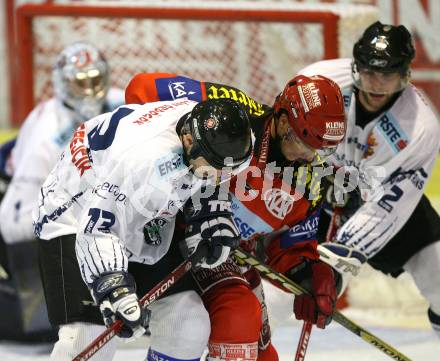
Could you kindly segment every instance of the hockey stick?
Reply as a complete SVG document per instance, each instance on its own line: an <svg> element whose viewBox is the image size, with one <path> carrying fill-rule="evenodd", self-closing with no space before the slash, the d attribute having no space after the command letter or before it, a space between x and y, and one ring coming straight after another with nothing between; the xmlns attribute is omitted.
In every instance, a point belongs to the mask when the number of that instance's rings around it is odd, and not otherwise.
<svg viewBox="0 0 440 361"><path fill-rule="evenodd" d="M296 353L295 357L295 361L304 361L305 359L305 355L307 350L311 332L312 328L312 323L304 320L301 332L300 339L299 339Z"/></svg>
<svg viewBox="0 0 440 361"><path fill-rule="evenodd" d="M342 212L342 208L336 207L333 211L330 222L329 227L326 234L326 238L325 241L328 242L332 242L339 228L340 219Z"/></svg>
<svg viewBox="0 0 440 361"><path fill-rule="evenodd" d="M237 259L254 267L267 278L275 282L288 292L298 295L305 293L308 293L308 291L282 274L273 270L268 266L261 262L249 253L240 248L239 248L234 251L234 255ZM365 329L355 323L336 310L333 315L333 319L341 325L355 334L393 359L399 361L411 361L411 359L404 355L382 340Z"/></svg>
<svg viewBox="0 0 440 361"><path fill-rule="evenodd" d="M168 275L141 298L139 302L144 307L148 306L158 299L172 286L188 272L192 267L192 263L190 260L186 260L178 266ZM71 361L84 361L88 360L116 335L121 329L123 325L122 321L117 320L99 336L93 341L79 354Z"/></svg>

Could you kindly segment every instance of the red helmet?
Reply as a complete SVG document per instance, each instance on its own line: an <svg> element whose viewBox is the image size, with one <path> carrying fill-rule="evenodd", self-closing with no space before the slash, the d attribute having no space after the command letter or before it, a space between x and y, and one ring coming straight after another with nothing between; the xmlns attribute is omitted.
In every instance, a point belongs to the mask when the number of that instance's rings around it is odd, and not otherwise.
<svg viewBox="0 0 440 361"><path fill-rule="evenodd" d="M344 139L346 128L346 123L343 99L340 89L336 83L326 77L319 75L308 77L300 74L289 81L283 91L276 99L274 105L275 114L280 115L280 111L288 112L289 122L295 133L304 143L314 149L320 149L337 146Z"/></svg>

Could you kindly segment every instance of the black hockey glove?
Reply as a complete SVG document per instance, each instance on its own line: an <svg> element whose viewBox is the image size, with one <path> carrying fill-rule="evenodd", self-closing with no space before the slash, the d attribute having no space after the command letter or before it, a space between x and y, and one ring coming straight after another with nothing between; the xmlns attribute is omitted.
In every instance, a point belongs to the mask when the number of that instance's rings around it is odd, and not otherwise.
<svg viewBox="0 0 440 361"><path fill-rule="evenodd" d="M200 203L198 207L193 204L196 203L189 199L183 208L183 212L186 225L185 240L180 242L180 246L182 253L185 258L192 258L193 263L203 268L214 268L221 264L228 258L230 251L238 247L240 239L240 234L233 221L232 216L230 199L226 200L218 200L218 192L216 191L212 196L200 199Z"/></svg>
<svg viewBox="0 0 440 361"><path fill-rule="evenodd" d="M130 274L122 271L115 271L101 274L91 285L91 292L95 301L99 306L106 326L110 327L118 318L123 322L123 326L118 336L122 338L138 337L144 334L149 322L151 312L147 309L142 308L135 292L136 288L134 279Z"/></svg>
<svg viewBox="0 0 440 361"><path fill-rule="evenodd" d="M328 182L324 182L326 190L326 197L325 201L327 204L327 208L333 210L337 208L341 209L338 222L338 227L342 226L364 203L361 197L361 193L359 187L350 192L344 192L339 188Z"/></svg>

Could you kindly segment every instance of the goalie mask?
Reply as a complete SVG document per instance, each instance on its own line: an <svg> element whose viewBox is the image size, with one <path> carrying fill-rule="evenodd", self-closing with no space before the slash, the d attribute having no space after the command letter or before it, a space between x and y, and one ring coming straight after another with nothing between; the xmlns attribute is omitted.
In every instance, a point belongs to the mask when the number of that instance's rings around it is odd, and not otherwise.
<svg viewBox="0 0 440 361"><path fill-rule="evenodd" d="M338 85L328 78L319 75L310 77L299 75L289 81L283 91L276 99L274 105L274 113L279 118L283 113L287 114L290 130L286 135L301 144L309 151L312 156L311 160L312 164L319 164L324 162L336 149L338 144L344 139L346 128L346 122L342 95Z"/></svg>
<svg viewBox="0 0 440 361"><path fill-rule="evenodd" d="M109 67L107 61L99 50L90 44L82 42L78 42L67 47L59 54L53 70L53 80L55 95L61 101L76 114L81 122L89 119L103 112L103 106L109 87Z"/></svg>

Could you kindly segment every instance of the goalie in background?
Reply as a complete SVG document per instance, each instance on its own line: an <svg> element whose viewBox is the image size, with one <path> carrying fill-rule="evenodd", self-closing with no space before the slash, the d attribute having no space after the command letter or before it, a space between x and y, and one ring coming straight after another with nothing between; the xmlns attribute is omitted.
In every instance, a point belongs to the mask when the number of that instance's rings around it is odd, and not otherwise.
<svg viewBox="0 0 440 361"><path fill-rule="evenodd" d="M53 70L54 97L37 105L24 121L14 146L1 148L10 152L2 157L8 175L12 177L2 201L0 211L0 262L6 273L0 279L0 339L37 340L53 335L48 319L38 270L37 249L32 223L32 210L36 208L41 185L59 158L61 151L70 139L75 129L84 121L99 114L113 109L124 102L124 91L109 87L110 68L102 53L93 45L81 41L66 47L57 57Z"/></svg>
<svg viewBox="0 0 440 361"><path fill-rule="evenodd" d="M440 338L440 218L424 194L424 189L430 177L439 152L440 140L440 129L437 117L415 86L410 83L410 65L416 55L411 34L403 25L395 26L376 22L368 27L353 49L353 59L339 59L319 62L302 69L301 74L320 73L332 79L340 85L343 91L348 121L347 138L338 148L334 158L334 165L341 167L354 167L361 179L365 179L373 168L380 169L385 173L378 183L383 194L376 194L367 188L350 192L345 206L340 206L339 227L333 239L335 243L355 249L365 254L372 267L394 277L405 271L411 274L419 290L429 303L428 318ZM325 234L330 222L329 216L322 214L320 226L321 233ZM369 198L359 196L366 191L370 193Z"/></svg>

